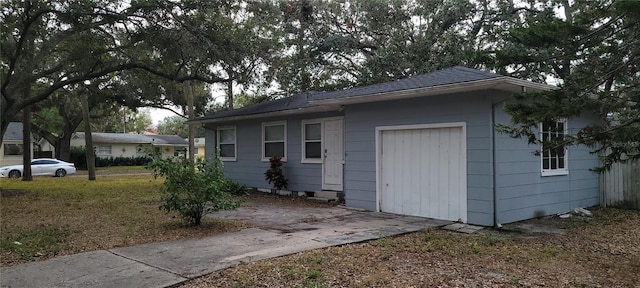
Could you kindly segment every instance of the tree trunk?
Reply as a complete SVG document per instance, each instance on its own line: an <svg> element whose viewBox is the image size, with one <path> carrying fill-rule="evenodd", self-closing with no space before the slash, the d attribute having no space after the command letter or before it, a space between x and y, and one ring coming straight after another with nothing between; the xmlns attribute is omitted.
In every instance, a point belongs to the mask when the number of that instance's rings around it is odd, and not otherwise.
<svg viewBox="0 0 640 288"><path fill-rule="evenodd" d="M31 156L31 114L30 116L31 111L30 106L26 106L23 110L23 117L22 121L23 127L23 166L22 181L32 181ZM28 96L29 92L27 89L25 92L25 98L29 97Z"/></svg>
<svg viewBox="0 0 640 288"><path fill-rule="evenodd" d="M7 129L9 122L10 121L4 121L6 120L2 119L0 125L0 145L2 145L4 135Z"/></svg>
<svg viewBox="0 0 640 288"><path fill-rule="evenodd" d="M56 156L56 158L67 162L71 160L70 149L71 134L67 134L66 130L62 136L62 137L58 138L56 142L55 152Z"/></svg>
<svg viewBox="0 0 640 288"><path fill-rule="evenodd" d="M228 106L229 110L233 110L234 106L233 86L233 71L231 67L229 66L226 71L228 76L227 89Z"/></svg>
<svg viewBox="0 0 640 288"><path fill-rule="evenodd" d="M88 180L96 180L95 169L95 155L94 155L92 139L90 123L89 115L88 98L88 92L81 96L82 107L83 121L84 121L86 157L88 172Z"/></svg>
<svg viewBox="0 0 640 288"><path fill-rule="evenodd" d="M187 92L186 94L187 96L188 116L190 120L194 119L194 102L193 89L191 85L191 81L184 82L186 86L185 88ZM193 124L189 123L188 128L188 157L191 163L195 163L194 158L194 152L195 148L194 139L194 129Z"/></svg>
<svg viewBox="0 0 640 288"><path fill-rule="evenodd" d="M299 58L298 67L300 75L300 92L308 92L310 89L310 75L307 70L309 61L307 53L305 47L305 33L307 29L307 20L308 22L307 16L309 16L305 14L305 6L309 5L309 3L305 1L301 1L298 8L299 16L300 27L298 31L297 40L298 56Z"/></svg>

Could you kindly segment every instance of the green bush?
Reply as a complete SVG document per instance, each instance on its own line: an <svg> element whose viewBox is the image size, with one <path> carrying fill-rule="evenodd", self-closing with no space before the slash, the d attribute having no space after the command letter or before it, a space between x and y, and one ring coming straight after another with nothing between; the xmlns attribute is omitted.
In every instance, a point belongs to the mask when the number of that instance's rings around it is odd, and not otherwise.
<svg viewBox="0 0 640 288"><path fill-rule="evenodd" d="M273 156L269 159L270 163L270 166L264 174L266 179L268 183L273 185L274 189L281 190L286 187L287 189L288 181L284 175L282 165L283 167L283 163L282 158L283 157Z"/></svg>
<svg viewBox="0 0 640 288"><path fill-rule="evenodd" d="M225 179L224 183L222 183L221 189L226 192L233 195L246 195L248 194L248 190L246 186L228 179Z"/></svg>
<svg viewBox="0 0 640 288"><path fill-rule="evenodd" d="M109 157L105 158L95 157L95 166L98 167L123 166L141 166L146 165L152 161L152 158L145 156L141 156L137 157ZM84 147L71 147L70 156L71 162L75 164L76 168L83 169L87 169L86 160L86 151Z"/></svg>
<svg viewBox="0 0 640 288"><path fill-rule="evenodd" d="M86 156L86 151L84 147L74 147L72 146L70 150L70 162L74 163L76 168L81 169L87 169Z"/></svg>
<svg viewBox="0 0 640 288"><path fill-rule="evenodd" d="M224 177L220 161L216 158L212 161L199 161L194 165L187 159L175 159L174 161L163 159L158 157L153 159L147 167L152 170L154 177L165 177L165 180L160 190L162 203L159 208L168 213L174 211L181 215L187 224L193 226L200 225L202 217L208 212L222 210L234 209L239 206L239 202L232 199L231 194L226 191L225 187L229 185L229 181Z"/></svg>
<svg viewBox="0 0 640 288"><path fill-rule="evenodd" d="M96 167L124 166L141 166L146 165L152 161L152 158L145 156L140 156L138 157L115 157L102 158L96 157Z"/></svg>

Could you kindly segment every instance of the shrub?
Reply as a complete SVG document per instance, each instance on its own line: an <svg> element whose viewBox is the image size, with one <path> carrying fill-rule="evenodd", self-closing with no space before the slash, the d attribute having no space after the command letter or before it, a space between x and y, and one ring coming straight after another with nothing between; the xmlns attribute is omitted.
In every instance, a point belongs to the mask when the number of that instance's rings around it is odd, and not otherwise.
<svg viewBox="0 0 640 288"><path fill-rule="evenodd" d="M124 166L139 166L146 165L152 161L152 158L145 156L140 156L136 157L112 157L102 158L96 157L96 167Z"/></svg>
<svg viewBox="0 0 640 288"><path fill-rule="evenodd" d="M199 161L194 165L187 159L173 160L164 160L158 157L153 159L147 167L153 170L154 177L165 177L165 180L160 190L162 203L159 208L168 213L174 211L181 215L187 224L193 226L200 225L202 217L208 212L221 210L234 209L238 207L239 202L233 200L230 194L224 189L229 180L224 177L220 163L217 157L212 161Z"/></svg>
<svg viewBox="0 0 640 288"><path fill-rule="evenodd" d="M98 167L123 166L139 166L146 165L152 161L152 158L145 156L140 156L136 157L106 157L108 158L95 157L95 166ZM75 164L76 168L83 169L87 169L86 156L86 151L84 147L71 147L70 156L70 161Z"/></svg>
<svg viewBox="0 0 640 288"><path fill-rule="evenodd" d="M70 147L70 162L74 163L76 168L85 169L87 168L86 157L86 151L84 147L72 147L74 146Z"/></svg>
<svg viewBox="0 0 640 288"><path fill-rule="evenodd" d="M282 157L273 156L269 159L270 165L269 169L265 173L265 179L268 183L273 185L274 189L280 190L287 187L288 181L284 176L282 166L283 166Z"/></svg>
<svg viewBox="0 0 640 288"><path fill-rule="evenodd" d="M224 191L232 195L246 195L248 194L248 190L246 186L228 179L225 179L224 183L222 183L221 188Z"/></svg>

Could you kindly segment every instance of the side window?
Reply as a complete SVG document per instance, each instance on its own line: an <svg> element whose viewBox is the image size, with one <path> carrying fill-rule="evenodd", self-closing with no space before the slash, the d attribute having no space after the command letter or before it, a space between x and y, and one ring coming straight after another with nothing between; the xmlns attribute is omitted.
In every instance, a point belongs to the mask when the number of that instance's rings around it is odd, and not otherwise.
<svg viewBox="0 0 640 288"><path fill-rule="evenodd" d="M286 161L286 122L271 122L262 124L262 161L268 161L270 157L276 156L281 157L283 161Z"/></svg>
<svg viewBox="0 0 640 288"><path fill-rule="evenodd" d="M174 147L174 157L186 157L187 152L188 148L185 147L181 148Z"/></svg>
<svg viewBox="0 0 640 288"><path fill-rule="evenodd" d="M96 155L99 157L106 157L111 156L112 152L112 147L110 146L98 146L96 150Z"/></svg>
<svg viewBox="0 0 640 288"><path fill-rule="evenodd" d="M542 143L541 172L541 176L568 175L568 166L567 147L561 143L565 137L567 130L567 120L560 120L540 123L540 130Z"/></svg>
<svg viewBox="0 0 640 288"><path fill-rule="evenodd" d="M236 127L219 127L217 135L218 151L220 156L220 160L225 161L236 161L237 157L236 156L237 152L236 145Z"/></svg>
<svg viewBox="0 0 640 288"><path fill-rule="evenodd" d="M302 121L302 162L311 163L322 163L322 121Z"/></svg>
<svg viewBox="0 0 640 288"><path fill-rule="evenodd" d="M21 144L4 144L4 155L8 155L6 156L13 155L22 155L23 153L23 145Z"/></svg>

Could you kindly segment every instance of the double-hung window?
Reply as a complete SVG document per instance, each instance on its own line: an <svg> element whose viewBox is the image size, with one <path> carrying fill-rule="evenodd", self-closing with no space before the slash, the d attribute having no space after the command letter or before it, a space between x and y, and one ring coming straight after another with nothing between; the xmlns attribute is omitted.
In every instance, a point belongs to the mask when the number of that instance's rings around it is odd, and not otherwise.
<svg viewBox="0 0 640 288"><path fill-rule="evenodd" d="M272 156L282 157L282 161L286 161L286 121L280 122L268 122L262 124L262 161L268 161Z"/></svg>
<svg viewBox="0 0 640 288"><path fill-rule="evenodd" d="M236 127L222 127L218 129L218 139L217 139L219 155L221 160L226 161L236 161L237 150L236 147Z"/></svg>
<svg viewBox="0 0 640 288"><path fill-rule="evenodd" d="M544 122L540 124L540 128L542 144L541 171L541 176L568 175L568 151L566 146L562 143L567 133L567 122L565 118L561 120Z"/></svg>
<svg viewBox="0 0 640 288"><path fill-rule="evenodd" d="M302 122L302 139L303 143L302 148L302 163L322 163L322 121L307 120Z"/></svg>
<svg viewBox="0 0 640 288"><path fill-rule="evenodd" d="M112 146L108 145L104 145L102 146L98 146L96 149L96 155L99 157L108 157L112 155Z"/></svg>

